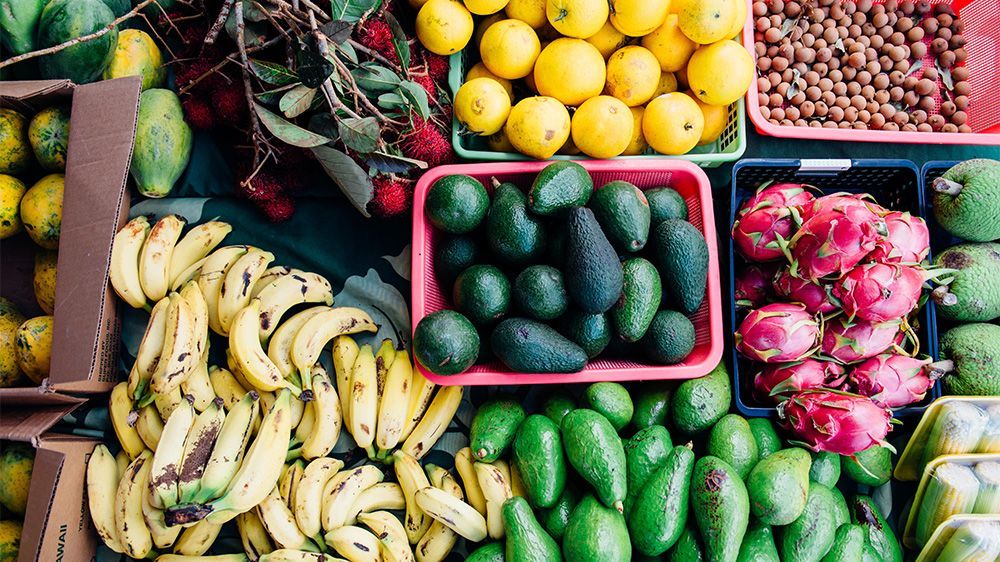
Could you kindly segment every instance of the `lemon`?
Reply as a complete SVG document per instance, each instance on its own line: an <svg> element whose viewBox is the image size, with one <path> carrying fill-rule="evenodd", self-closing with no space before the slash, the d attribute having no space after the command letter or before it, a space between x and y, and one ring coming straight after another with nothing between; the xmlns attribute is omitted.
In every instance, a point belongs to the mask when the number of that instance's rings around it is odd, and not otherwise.
<svg viewBox="0 0 1000 562"><path fill-rule="evenodd" d="M556 154L573 156L581 154L580 150L575 144L571 135L564 144L557 152Z"/></svg>
<svg viewBox="0 0 1000 562"><path fill-rule="evenodd" d="M487 144L491 150L498 152L513 153L517 151L517 150L510 142L506 135L505 127L500 130L500 131L488 137Z"/></svg>
<svg viewBox="0 0 1000 562"><path fill-rule="evenodd" d="M668 12L670 0L610 0L611 12L610 21L623 34L634 37L639 37L649 34L662 24Z"/></svg>
<svg viewBox="0 0 1000 562"><path fill-rule="evenodd" d="M491 72L480 62L471 67L466 74L465 79L465 83L476 78L490 78L496 81L504 88L512 102L514 98L513 85L511 81L497 76Z"/></svg>
<svg viewBox="0 0 1000 562"><path fill-rule="evenodd" d="M23 227L20 216L20 202L27 189L24 183L12 176L0 173L0 239L7 238L21 231Z"/></svg>
<svg viewBox="0 0 1000 562"><path fill-rule="evenodd" d="M19 368L36 384L41 384L43 379L49 375L53 334L53 316L47 315L29 319L18 327L15 338L17 350L16 356Z"/></svg>
<svg viewBox="0 0 1000 562"><path fill-rule="evenodd" d="M704 129L704 117L696 102L684 93L672 92L658 97L649 102L644 113L642 126L645 139L653 149L662 154L671 155L685 154L697 145Z"/></svg>
<svg viewBox="0 0 1000 562"><path fill-rule="evenodd" d="M63 174L51 174L42 178L37 182L25 193L20 202L20 216L25 229L31 239L41 247L49 249L57 249L61 230L61 218L63 202L64 180Z"/></svg>
<svg viewBox="0 0 1000 562"><path fill-rule="evenodd" d="M27 169L32 164L32 154L27 133L28 120L22 114L10 109L0 108L0 173L7 174L17 174Z"/></svg>
<svg viewBox="0 0 1000 562"><path fill-rule="evenodd" d="M415 27L417 36L423 46L433 53L441 55L448 55L463 49L471 39L474 26L472 16L462 3L457 0L429 0L420 9L416 17Z"/></svg>
<svg viewBox="0 0 1000 562"><path fill-rule="evenodd" d="M676 72L682 68L696 49L698 45L681 32L678 23L678 15L670 14L656 30L642 38L642 46L650 50L656 57L660 64L661 70L669 72Z"/></svg>
<svg viewBox="0 0 1000 562"><path fill-rule="evenodd" d="M543 28L548 22L546 15L546 0L510 0L505 9L505 12L508 18L515 19L525 22L531 27L535 29Z"/></svg>
<svg viewBox="0 0 1000 562"><path fill-rule="evenodd" d="M689 85L687 71L687 65L685 64L682 68L674 73L674 75L678 83L678 91L681 91L689 89Z"/></svg>
<svg viewBox="0 0 1000 562"><path fill-rule="evenodd" d="M648 144L645 139L642 129L642 121L645 110L643 106L639 106L629 108L632 114L633 122L632 137L629 144L623 152L622 155L638 155L643 154L648 147Z"/></svg>
<svg viewBox="0 0 1000 562"><path fill-rule="evenodd" d="M9 561L17 560L22 532L22 522L11 520L0 520L0 560Z"/></svg>
<svg viewBox="0 0 1000 562"><path fill-rule="evenodd" d="M533 96L520 101L512 108L506 124L506 136L517 151L530 157L542 160L550 158L562 147L570 135L571 123L569 114L565 106L555 98L543 96Z"/></svg>
<svg viewBox="0 0 1000 562"><path fill-rule="evenodd" d="M742 0L733 0L736 12L736 15L733 20L732 26L726 36L728 38L735 38L741 33L748 17L748 11L746 3Z"/></svg>
<svg viewBox="0 0 1000 562"><path fill-rule="evenodd" d="M127 76L140 76L142 81L141 90L162 87L166 77L166 68L163 64L162 54L155 42L147 33L136 29L124 29L119 33L116 45L110 62L103 72L102 76L104 80Z"/></svg>
<svg viewBox="0 0 1000 562"><path fill-rule="evenodd" d="M481 59L485 66L495 75L511 80L525 77L530 74L540 51L540 43L535 32L529 25L522 21L514 19L507 19L494 24L488 28L484 34L480 48Z"/></svg>
<svg viewBox="0 0 1000 562"><path fill-rule="evenodd" d="M719 106L706 104L695 96L689 91L683 92L693 99L702 111L705 125L701 138L698 144L699 146L713 143L720 138L729 122L729 106Z"/></svg>
<svg viewBox="0 0 1000 562"><path fill-rule="evenodd" d="M630 144L633 136L634 118L628 106L622 101L608 95L601 95L587 100L577 109L572 118L572 140L579 150L590 157L601 159L612 158L621 154Z"/></svg>
<svg viewBox="0 0 1000 562"><path fill-rule="evenodd" d="M737 14L734 0L685 0L679 14L678 24L682 32L693 41L702 45L713 43L727 38Z"/></svg>
<svg viewBox="0 0 1000 562"><path fill-rule="evenodd" d="M17 328L25 321L24 316L19 312L13 302L0 296L0 388L12 387L20 380L21 372L17 364L16 337Z"/></svg>
<svg viewBox="0 0 1000 562"><path fill-rule="evenodd" d="M546 15L549 22L559 33L568 37L586 39L597 33L608 20L609 14L609 8L607 0L546 0Z"/></svg>
<svg viewBox="0 0 1000 562"><path fill-rule="evenodd" d="M34 293L39 306L46 314L53 314L55 303L57 252L53 250L39 250L35 256L33 274L33 283Z"/></svg>
<svg viewBox="0 0 1000 562"><path fill-rule="evenodd" d="M663 94L678 91L678 84L676 76L670 72L661 72L660 78L656 90L653 95L654 98Z"/></svg>
<svg viewBox="0 0 1000 562"><path fill-rule="evenodd" d="M511 99L501 84L490 78L483 77L471 80L462 85L456 93L453 102L453 106L456 118L467 130L481 136L491 135L499 131L503 126L511 110Z"/></svg>
<svg viewBox="0 0 1000 562"><path fill-rule="evenodd" d="M626 45L628 38L621 32L613 26L609 20L595 35L586 39L586 41L596 47L606 61L616 50Z"/></svg>
<svg viewBox="0 0 1000 562"><path fill-rule="evenodd" d="M524 83L527 88L534 94L538 94L537 86L536 86L533 73L528 75L524 79Z"/></svg>
<svg viewBox="0 0 1000 562"><path fill-rule="evenodd" d="M508 0L462 0L469 12L476 15L489 15L494 14L504 9L508 2Z"/></svg>
<svg viewBox="0 0 1000 562"><path fill-rule="evenodd" d="M33 448L27 443L3 442L3 448L0 452L0 503L5 508L15 514L23 516L26 508L35 453Z"/></svg>
<svg viewBox="0 0 1000 562"><path fill-rule="evenodd" d="M708 104L726 106L736 101L745 94L755 76L755 67L754 62L748 51L739 43L729 40L723 40L712 44L700 47L691 57L687 70L687 79L690 88L697 97Z"/></svg>
<svg viewBox="0 0 1000 562"><path fill-rule="evenodd" d="M604 87L606 76L604 59L596 47L581 39L563 38L554 41L543 49L536 61L533 74L534 83L539 94L554 97L566 105L576 106L593 97L599 95Z"/></svg>
<svg viewBox="0 0 1000 562"><path fill-rule="evenodd" d="M609 59L607 65L607 76L605 92L623 101L629 106L642 105L652 98L659 84L661 73L660 66L655 56L648 50L639 46L627 46L615 52Z"/></svg>
<svg viewBox="0 0 1000 562"><path fill-rule="evenodd" d="M483 17L476 27L470 45L474 46L477 52L480 49L482 38L486 30L493 24L508 18L502 13L498 13Z"/></svg>

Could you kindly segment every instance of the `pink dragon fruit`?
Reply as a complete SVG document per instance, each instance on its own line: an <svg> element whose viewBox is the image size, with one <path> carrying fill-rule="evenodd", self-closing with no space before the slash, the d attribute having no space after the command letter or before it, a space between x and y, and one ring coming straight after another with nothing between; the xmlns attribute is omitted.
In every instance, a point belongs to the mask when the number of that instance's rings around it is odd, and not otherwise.
<svg viewBox="0 0 1000 562"><path fill-rule="evenodd" d="M805 390L824 387L833 388L839 387L844 381L843 376L845 372L843 367L833 362L808 358L798 362L766 365L754 378L754 388L759 397L769 399L776 403L785 399L787 394L792 394Z"/></svg>
<svg viewBox="0 0 1000 562"><path fill-rule="evenodd" d="M855 267L834 285L833 294L841 301L843 309L848 316L877 323L904 317L917 307L923 284L928 277L928 271L916 266L876 263L869 263Z"/></svg>
<svg viewBox="0 0 1000 562"><path fill-rule="evenodd" d="M903 320L898 318L881 322L870 322L856 318L852 320L846 316L841 315L825 324L821 348L823 355L844 363L852 363L873 357L900 343L903 338Z"/></svg>
<svg viewBox="0 0 1000 562"><path fill-rule="evenodd" d="M899 354L883 354L871 358L858 365L849 375L849 386L860 394L869 397L877 405L886 408L896 408L908 405L922 400L938 378L945 373L935 368L930 359L919 359Z"/></svg>
<svg viewBox="0 0 1000 562"><path fill-rule="evenodd" d="M884 222L866 207L854 207L831 209L814 215L804 222L788 244L791 249L792 266L790 270L792 275L816 282L827 276L840 277L850 270L874 250L885 229Z"/></svg>
<svg viewBox="0 0 1000 562"><path fill-rule="evenodd" d="M771 281L776 267L772 264L751 264L742 268L736 276L735 281L734 298L738 308L755 308L764 304L771 293Z"/></svg>
<svg viewBox="0 0 1000 562"><path fill-rule="evenodd" d="M832 390L808 390L796 394L776 407L784 426L792 431L798 439L815 452L824 451L845 455L853 455L875 445L889 446L885 438L891 428L890 422L891 414L889 410L878 406L868 397Z"/></svg>
<svg viewBox="0 0 1000 562"><path fill-rule="evenodd" d="M786 183L765 183L760 186L754 195L746 200L738 212L738 218L754 210L766 207L798 207L812 202L815 198L811 190L817 189L806 184Z"/></svg>
<svg viewBox="0 0 1000 562"><path fill-rule="evenodd" d="M922 218L914 216L907 212L891 212L883 217L885 221L888 233L886 237L878 241L875 249L868 257L871 261L886 263L919 263L927 258L930 248L929 231L926 223Z"/></svg>
<svg viewBox="0 0 1000 562"><path fill-rule="evenodd" d="M736 347L745 356L750 359L765 363L778 363L798 361L812 354L816 350L821 328L815 318L801 304L773 303L751 311L741 323L735 335Z"/></svg>
<svg viewBox="0 0 1000 562"><path fill-rule="evenodd" d="M783 207L764 207L755 210L740 218L733 225L732 236L737 249L746 259L752 262L764 262L781 260L784 255L778 241L779 236L784 240L790 239L794 230L794 222L790 211Z"/></svg>
<svg viewBox="0 0 1000 562"><path fill-rule="evenodd" d="M800 220L804 222L817 215L836 210L847 214L854 220L858 222L876 222L880 216L889 212L875 202L869 194L852 194L841 192L823 196L815 199L811 204L803 205L799 208Z"/></svg>
<svg viewBox="0 0 1000 562"><path fill-rule="evenodd" d="M825 314L838 309L839 305L831 295L831 286L825 283L815 283L811 281L793 276L787 267L779 270L773 279L772 284L775 293L794 302L802 303L808 311L814 314Z"/></svg>

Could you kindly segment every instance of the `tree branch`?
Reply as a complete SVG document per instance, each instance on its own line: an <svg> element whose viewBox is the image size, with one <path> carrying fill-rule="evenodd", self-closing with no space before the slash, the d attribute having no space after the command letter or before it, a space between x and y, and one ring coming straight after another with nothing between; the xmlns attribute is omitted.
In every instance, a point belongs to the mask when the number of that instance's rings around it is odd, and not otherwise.
<svg viewBox="0 0 1000 562"><path fill-rule="evenodd" d="M220 10L220 12L216 20L206 34L203 44L206 45L213 45L219 34L224 27L233 6L235 0L225 0Z"/></svg>

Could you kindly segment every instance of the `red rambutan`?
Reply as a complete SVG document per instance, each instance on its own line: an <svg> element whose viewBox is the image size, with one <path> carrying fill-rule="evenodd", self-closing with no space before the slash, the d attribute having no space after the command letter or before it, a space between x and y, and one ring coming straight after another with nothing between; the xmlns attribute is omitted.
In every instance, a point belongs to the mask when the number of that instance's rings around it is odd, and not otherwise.
<svg viewBox="0 0 1000 562"><path fill-rule="evenodd" d="M287 220L294 214L295 208L294 200L286 195L279 195L273 199L258 204L258 206L267 217L269 221L277 223Z"/></svg>
<svg viewBox="0 0 1000 562"><path fill-rule="evenodd" d="M273 200L284 195L285 190L283 181L275 174L266 168L261 170L248 181L242 181L238 184L239 190L244 197L259 204Z"/></svg>
<svg viewBox="0 0 1000 562"><path fill-rule="evenodd" d="M378 175L373 180L373 196L368 205L369 212L378 217L384 218L395 217L410 210L412 203L412 194L406 182L387 175Z"/></svg>
<svg viewBox="0 0 1000 562"><path fill-rule="evenodd" d="M412 131L406 134L400 143L400 148L405 156L426 162L430 168L454 161L454 153L450 142L444 133L431 122L415 117L413 121L414 125Z"/></svg>
<svg viewBox="0 0 1000 562"><path fill-rule="evenodd" d="M371 19L358 29L356 33L358 42L393 62L399 62L393 41L392 30L386 21L382 19Z"/></svg>
<svg viewBox="0 0 1000 562"><path fill-rule="evenodd" d="M449 72L449 63L447 58L442 56L425 51L423 57L427 68L427 72L434 81L440 83L446 80Z"/></svg>
<svg viewBox="0 0 1000 562"><path fill-rule="evenodd" d="M247 116L247 106L245 93L241 84L233 84L226 86L221 86L213 89L211 97L216 113L221 121L226 124L233 126L240 126L245 123Z"/></svg>
<svg viewBox="0 0 1000 562"><path fill-rule="evenodd" d="M419 84L427 93L429 99L432 103L437 100L437 87L435 81L427 74L413 74L410 79Z"/></svg>
<svg viewBox="0 0 1000 562"><path fill-rule="evenodd" d="M189 96L182 103L186 121L196 130L210 130L216 127L216 117L210 105L203 99L199 97Z"/></svg>

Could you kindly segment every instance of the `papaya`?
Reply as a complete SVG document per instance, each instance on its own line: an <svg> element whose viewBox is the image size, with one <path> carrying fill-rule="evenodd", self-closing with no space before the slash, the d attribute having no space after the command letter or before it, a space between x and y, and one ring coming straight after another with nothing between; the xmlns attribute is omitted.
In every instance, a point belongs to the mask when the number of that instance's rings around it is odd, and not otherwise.
<svg viewBox="0 0 1000 562"><path fill-rule="evenodd" d="M120 17L131 10L133 4L128 0L103 0L101 1L110 8L116 18ZM160 5L164 5L161 1Z"/></svg>
<svg viewBox="0 0 1000 562"><path fill-rule="evenodd" d="M46 249L57 249L60 240L64 187L64 174L50 174L38 180L21 198L19 210L22 223L27 234L36 244Z"/></svg>
<svg viewBox="0 0 1000 562"><path fill-rule="evenodd" d="M100 0L52 0L45 5L38 24L37 48L48 48L95 32L106 27L114 21L115 17L111 9ZM88 83L98 79L111 59L118 35L117 27L109 32L90 40L78 43L41 59L39 66L42 77L48 79L68 79L78 84Z"/></svg>
<svg viewBox="0 0 1000 562"><path fill-rule="evenodd" d="M36 159L43 168L52 171L61 172L65 170L69 136L70 115L67 109L59 107L50 107L40 111L33 116L28 126L28 139Z"/></svg>
<svg viewBox="0 0 1000 562"><path fill-rule="evenodd" d="M20 202L28 187L16 177L0 173L0 239L4 239L23 231L23 226L20 216Z"/></svg>
<svg viewBox="0 0 1000 562"><path fill-rule="evenodd" d="M0 108L0 174L18 174L28 169L32 165L31 150L27 133L28 121L21 113L7 108Z"/></svg>
<svg viewBox="0 0 1000 562"><path fill-rule="evenodd" d="M26 319L19 311L14 303L8 299L0 296L0 388L11 387L18 383L22 374L17 363L16 333L19 327Z"/></svg>
<svg viewBox="0 0 1000 562"><path fill-rule="evenodd" d="M35 40L37 33L39 18L48 0L0 0L0 40L7 51L14 55L19 55L35 50Z"/></svg>
<svg viewBox="0 0 1000 562"><path fill-rule="evenodd" d="M142 91L161 87L165 84L166 68L163 64L162 53L151 36L141 30L133 29L126 29L120 33L110 62L101 75L104 80L128 76L140 76L142 80Z"/></svg>
<svg viewBox="0 0 1000 562"><path fill-rule="evenodd" d="M25 443L5 442L3 448L0 452L0 503L6 511L16 515L23 516L26 510L31 477L33 467L35 452L31 446Z"/></svg>
<svg viewBox="0 0 1000 562"><path fill-rule="evenodd" d="M48 377L51 357L53 334L53 316L40 316L27 320L19 326L15 335L16 353L16 358L18 366L23 373L37 385L41 385L44 378Z"/></svg>
<svg viewBox="0 0 1000 562"><path fill-rule="evenodd" d="M54 314L55 302L56 274L58 253L53 250L39 250L35 256L33 274L33 287L35 296L39 306L46 314L50 315Z"/></svg>
<svg viewBox="0 0 1000 562"><path fill-rule="evenodd" d="M192 148L192 130L184 120L182 107L176 93L166 89L152 88L143 92L140 96L136 133L131 164L131 174L140 193L148 197L159 198L167 196L187 166Z"/></svg>

